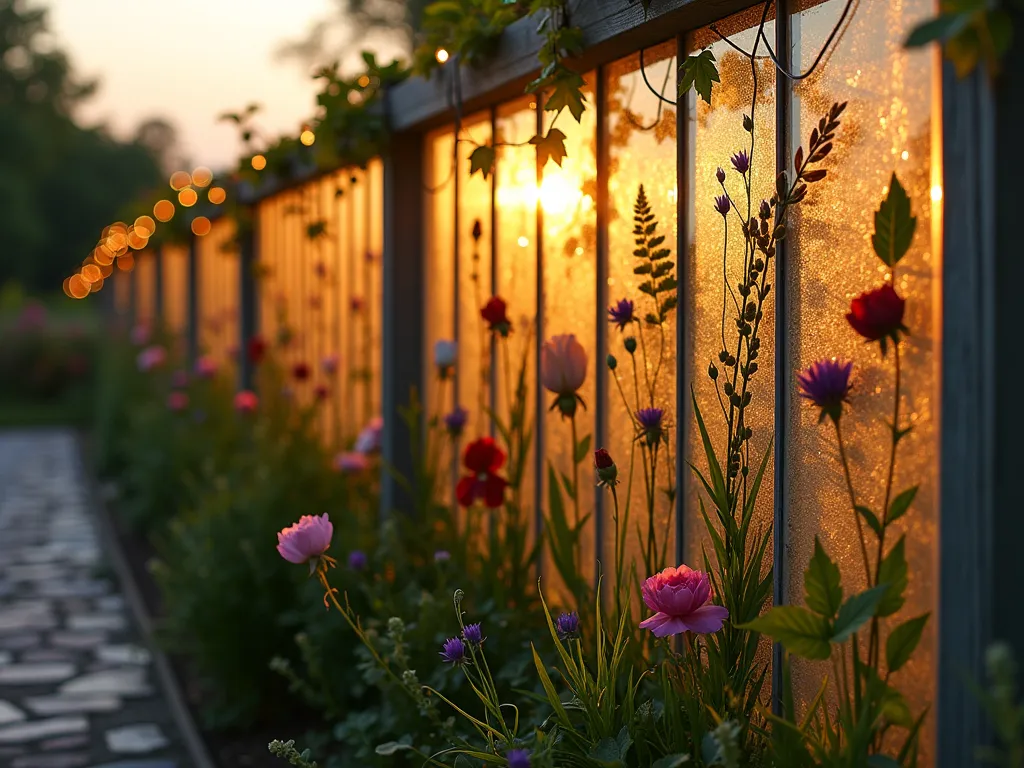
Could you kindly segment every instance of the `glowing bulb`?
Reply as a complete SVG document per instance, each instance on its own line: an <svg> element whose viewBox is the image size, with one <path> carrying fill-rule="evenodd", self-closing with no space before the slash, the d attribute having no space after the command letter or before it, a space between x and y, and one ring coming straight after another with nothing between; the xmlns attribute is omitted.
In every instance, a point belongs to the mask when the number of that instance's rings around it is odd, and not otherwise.
<svg viewBox="0 0 1024 768"><path fill-rule="evenodd" d="M252 157L251 164L254 170L261 171L266 167L267 162L265 156L258 154Z"/></svg>
<svg viewBox="0 0 1024 768"><path fill-rule="evenodd" d="M203 188L208 186L213 181L213 173L208 167L198 167L191 173L191 181L193 185Z"/></svg>
<svg viewBox="0 0 1024 768"><path fill-rule="evenodd" d="M188 186L191 182L191 177L186 171L175 171L170 178L170 186L173 190L178 191Z"/></svg>
<svg viewBox="0 0 1024 768"><path fill-rule="evenodd" d="M226 198L226 193L224 189L220 187L212 187L208 192L208 200L213 204L218 205L224 202Z"/></svg>
<svg viewBox="0 0 1024 768"><path fill-rule="evenodd" d="M154 205L153 214L156 219L161 222L166 222L173 218L175 210L173 203L168 200L164 199L159 201Z"/></svg>
<svg viewBox="0 0 1024 768"><path fill-rule="evenodd" d="M210 220L203 216L199 216L192 221L191 225L191 229L194 235L201 237L207 235L211 230L212 226Z"/></svg>
<svg viewBox="0 0 1024 768"><path fill-rule="evenodd" d="M304 129L300 135L300 142L305 146L311 146L315 141L315 134L310 129Z"/></svg>
<svg viewBox="0 0 1024 768"><path fill-rule="evenodd" d="M87 282L78 273L69 277L68 287L68 291L73 298L80 299L85 298L88 294L90 290Z"/></svg>
<svg viewBox="0 0 1024 768"><path fill-rule="evenodd" d="M518 244L521 248L525 248L529 246L529 239L525 236L520 236L518 239Z"/></svg>
<svg viewBox="0 0 1024 768"><path fill-rule="evenodd" d="M901 159L905 161L909 159L909 151L905 150L901 153Z"/></svg>
<svg viewBox="0 0 1024 768"><path fill-rule="evenodd" d="M90 284L102 279L102 275L98 266L94 264L88 264L81 269L81 278Z"/></svg>
<svg viewBox="0 0 1024 768"><path fill-rule="evenodd" d="M140 236L148 238L152 236L156 230L154 219L146 214L137 218L134 223L134 229Z"/></svg>
<svg viewBox="0 0 1024 768"><path fill-rule="evenodd" d="M546 174L540 186L539 197L544 212L554 215L561 215L576 207L582 196L577 184L572 184L564 173Z"/></svg>
<svg viewBox="0 0 1024 768"><path fill-rule="evenodd" d="M144 236L143 232L137 231L133 228L129 232L127 236L127 242L130 247L135 250L142 250L148 245L148 236Z"/></svg>
<svg viewBox="0 0 1024 768"><path fill-rule="evenodd" d="M198 195L195 190L190 187L186 187L180 191L178 196L179 204L185 207L190 207L196 204L198 199Z"/></svg>
<svg viewBox="0 0 1024 768"><path fill-rule="evenodd" d="M930 192L931 198L934 202L938 202L942 200L943 194L943 189L941 185L933 185Z"/></svg>
<svg viewBox="0 0 1024 768"><path fill-rule="evenodd" d="M438 62L443 65L449 60L449 53L443 48L439 48L436 52L435 57Z"/></svg>
<svg viewBox="0 0 1024 768"><path fill-rule="evenodd" d="M366 74L360 76L358 80L358 85L363 88L369 87L370 83L370 79Z"/></svg>

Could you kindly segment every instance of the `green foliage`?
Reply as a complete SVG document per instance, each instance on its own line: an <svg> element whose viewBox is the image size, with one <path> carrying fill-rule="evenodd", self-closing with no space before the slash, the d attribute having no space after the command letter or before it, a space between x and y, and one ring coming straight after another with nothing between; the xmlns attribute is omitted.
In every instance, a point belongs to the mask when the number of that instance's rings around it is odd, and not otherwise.
<svg viewBox="0 0 1024 768"><path fill-rule="evenodd" d="M875 230L871 241L876 254L889 267L895 266L903 257L909 249L916 226L916 217L911 215L910 200L894 172L890 181L888 194L875 214L874 220Z"/></svg>
<svg viewBox="0 0 1024 768"><path fill-rule="evenodd" d="M696 54L688 55L680 67L679 96L682 97L692 89L710 106L711 103L713 83L720 83L720 78L715 57L709 47Z"/></svg>
<svg viewBox="0 0 1024 768"><path fill-rule="evenodd" d="M944 56L952 63L958 76L963 78L975 71L983 63L989 76L994 77L1000 73L1002 60L1010 48L1013 37L1012 17L1000 3L993 4L980 0L943 0L938 15L921 22L911 31L905 43L907 48L917 48L936 42L942 44Z"/></svg>

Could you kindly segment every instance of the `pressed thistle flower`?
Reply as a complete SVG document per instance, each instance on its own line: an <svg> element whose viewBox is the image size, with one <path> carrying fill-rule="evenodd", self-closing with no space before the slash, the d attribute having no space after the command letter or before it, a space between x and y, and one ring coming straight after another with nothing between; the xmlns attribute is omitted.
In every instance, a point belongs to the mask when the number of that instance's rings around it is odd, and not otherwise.
<svg viewBox="0 0 1024 768"><path fill-rule="evenodd" d="M555 621L555 627L558 638L563 641L579 637L580 633L580 621L577 611L560 614Z"/></svg>
<svg viewBox="0 0 1024 768"><path fill-rule="evenodd" d="M461 435L468 419L468 411L460 406L456 406L454 410L444 416L445 427L450 435L457 437Z"/></svg>
<svg viewBox="0 0 1024 768"><path fill-rule="evenodd" d="M635 416L646 439L649 445L655 445L663 438L663 410L659 408L645 408L637 411Z"/></svg>
<svg viewBox="0 0 1024 768"><path fill-rule="evenodd" d="M730 212L731 204L728 195L721 195L715 198L714 208L719 213L724 216Z"/></svg>
<svg viewBox="0 0 1024 768"><path fill-rule="evenodd" d="M850 376L852 369L852 362L844 362L834 359L823 359L812 364L798 375L799 395L821 410L820 420L830 417L837 422L841 416L844 403L848 401L848 396L851 389Z"/></svg>
<svg viewBox="0 0 1024 768"><path fill-rule="evenodd" d="M455 665L460 665L469 661L464 643L459 637L454 637L446 640L442 647L440 654L443 661Z"/></svg>
<svg viewBox="0 0 1024 768"><path fill-rule="evenodd" d="M716 171L716 178L720 184L724 182L726 178L726 174L724 170L719 166Z"/></svg>
<svg viewBox="0 0 1024 768"><path fill-rule="evenodd" d="M732 165L736 171L742 174L746 174L750 167L750 163L749 156L746 150L741 151L732 155L730 159Z"/></svg>
<svg viewBox="0 0 1024 768"><path fill-rule="evenodd" d="M620 331L624 331L625 327L634 321L635 317L635 306L634 301L624 298L609 308L608 312L610 322L618 327Z"/></svg>
<svg viewBox="0 0 1024 768"><path fill-rule="evenodd" d="M481 623L473 623L465 626L463 630L463 639L468 643L475 646L481 645L485 639L483 635Z"/></svg>

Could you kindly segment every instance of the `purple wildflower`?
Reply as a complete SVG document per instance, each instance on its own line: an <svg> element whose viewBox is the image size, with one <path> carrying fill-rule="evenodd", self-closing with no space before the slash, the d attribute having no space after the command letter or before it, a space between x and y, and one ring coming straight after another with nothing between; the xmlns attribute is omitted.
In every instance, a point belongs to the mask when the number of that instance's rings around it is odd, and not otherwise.
<svg viewBox="0 0 1024 768"><path fill-rule="evenodd" d="M447 639L440 654L443 661L456 665L462 664L468 661L465 645L461 639L457 637Z"/></svg>
<svg viewBox="0 0 1024 768"><path fill-rule="evenodd" d="M366 554L359 550L354 550L348 554L348 566L351 571L360 571L365 570L368 564L368 559Z"/></svg>
<svg viewBox="0 0 1024 768"><path fill-rule="evenodd" d="M574 611L570 613L563 613L556 618L555 625L556 633L559 639L563 641L570 639L579 637L580 631L580 623L578 613Z"/></svg>
<svg viewBox="0 0 1024 768"><path fill-rule="evenodd" d="M645 408L637 411L635 416L647 440L648 444L653 446L661 440L663 433L663 410L658 408Z"/></svg>
<svg viewBox="0 0 1024 768"><path fill-rule="evenodd" d="M715 198L715 202L714 207L717 212L724 216L729 213L731 207L730 198L726 195L722 195Z"/></svg>
<svg viewBox="0 0 1024 768"><path fill-rule="evenodd" d="M463 629L463 639L468 643L475 646L481 645L485 639L482 632L482 624L480 623L467 624Z"/></svg>
<svg viewBox="0 0 1024 768"><path fill-rule="evenodd" d="M634 301L624 298L608 309L609 319L612 324L617 325L620 331L624 331L625 327L635 319L634 312Z"/></svg>
<svg viewBox="0 0 1024 768"><path fill-rule="evenodd" d="M451 557L450 552L443 550L439 550L434 553L434 559L435 563L444 563L449 561Z"/></svg>
<svg viewBox="0 0 1024 768"><path fill-rule="evenodd" d="M530 751L523 749L514 749L506 752L506 757L508 768L531 768Z"/></svg>
<svg viewBox="0 0 1024 768"><path fill-rule="evenodd" d="M454 410L444 416L444 422L447 430L450 435L457 437L461 435L468 419L468 411L460 406L456 406Z"/></svg>
<svg viewBox="0 0 1024 768"><path fill-rule="evenodd" d="M750 167L750 160L747 151L743 150L731 156L731 161L732 165L736 171L742 174L746 174Z"/></svg>
<svg viewBox="0 0 1024 768"><path fill-rule="evenodd" d="M725 171L719 166L716 171L716 178L720 184L725 182L726 175Z"/></svg>
<svg viewBox="0 0 1024 768"><path fill-rule="evenodd" d="M823 359L812 364L798 375L799 395L821 410L820 420L830 417L837 423L852 386L850 382L850 376L852 369L852 362L845 362L835 359Z"/></svg>

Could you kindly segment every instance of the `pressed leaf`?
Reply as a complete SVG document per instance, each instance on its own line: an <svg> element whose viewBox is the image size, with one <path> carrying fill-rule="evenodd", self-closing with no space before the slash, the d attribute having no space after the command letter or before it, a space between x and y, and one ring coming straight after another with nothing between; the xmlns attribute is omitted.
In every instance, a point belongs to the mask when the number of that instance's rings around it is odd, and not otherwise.
<svg viewBox="0 0 1024 768"><path fill-rule="evenodd" d="M545 136L537 135L530 139L530 143L536 146L539 167L543 168L549 160L553 160L555 164L560 166L567 153L565 145L566 135L560 130L552 127Z"/></svg>
<svg viewBox="0 0 1024 768"><path fill-rule="evenodd" d="M780 643L791 653L804 658L823 660L829 658L831 651L829 643L830 628L828 622L820 616L801 606L777 606L750 622L740 625L739 628L762 633Z"/></svg>
<svg viewBox="0 0 1024 768"><path fill-rule="evenodd" d="M876 515L868 508L859 504L856 508L857 513L862 516L877 536L881 537L883 529L881 523Z"/></svg>
<svg viewBox="0 0 1024 768"><path fill-rule="evenodd" d="M470 175L480 172L486 180L493 171L496 157L496 152L495 147L488 145L483 145L474 149L470 156Z"/></svg>
<svg viewBox="0 0 1024 768"><path fill-rule="evenodd" d="M591 439L591 435L587 433L579 442L575 450L575 462L578 464L584 460L590 451Z"/></svg>
<svg viewBox="0 0 1024 768"><path fill-rule="evenodd" d="M840 607L839 612L833 627L832 642L843 643L873 617L888 588L884 584L865 591L850 598Z"/></svg>
<svg viewBox="0 0 1024 768"><path fill-rule="evenodd" d="M886 525L890 524L901 517L906 513L915 497L918 490L918 486L914 486L899 494L891 503L888 515L886 519Z"/></svg>
<svg viewBox="0 0 1024 768"><path fill-rule="evenodd" d="M719 83L720 79L715 57L710 49L706 49L697 54L688 56L684 61L681 67L679 87L679 95L683 97L692 87L707 104L711 105L711 99L713 83Z"/></svg>
<svg viewBox="0 0 1024 768"><path fill-rule="evenodd" d="M886 652L887 666L889 673L895 672L909 661L921 638L924 629L930 616L930 612L909 620L901 624L892 630L886 642Z"/></svg>
<svg viewBox="0 0 1024 768"><path fill-rule="evenodd" d="M910 48L920 47L933 42L944 42L959 34L969 25L971 14L959 12L950 13L942 13L935 17L924 21L917 25L910 33L905 42L905 47Z"/></svg>
<svg viewBox="0 0 1024 768"><path fill-rule="evenodd" d="M910 199L894 172L890 178L889 192L874 215L875 231L872 237L872 244L877 255L888 266L895 266L908 251L911 244L916 226L916 219L911 213Z"/></svg>
<svg viewBox="0 0 1024 768"><path fill-rule="evenodd" d="M816 535L813 555L804 576L807 607L828 619L834 619L842 604L843 593L839 568L827 555Z"/></svg>
<svg viewBox="0 0 1024 768"><path fill-rule="evenodd" d="M908 568L905 556L905 538L901 537L882 561L879 573L879 584L887 588L885 595L878 607L878 616L887 617L897 612L902 606L904 602L903 594L908 584Z"/></svg>

